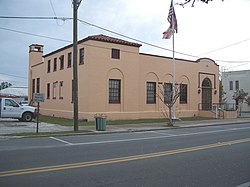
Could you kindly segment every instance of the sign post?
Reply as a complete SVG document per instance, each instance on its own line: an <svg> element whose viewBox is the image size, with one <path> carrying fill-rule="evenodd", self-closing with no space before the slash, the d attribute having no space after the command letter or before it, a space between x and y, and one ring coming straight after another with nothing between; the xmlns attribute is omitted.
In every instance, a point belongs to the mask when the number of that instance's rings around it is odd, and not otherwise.
<svg viewBox="0 0 250 187"><path fill-rule="evenodd" d="M42 93L33 93L33 101L38 103L37 108L38 106L37 111L37 118L36 123L37 121L36 133L38 133L39 125L39 114L40 106L40 102L44 102L45 98L44 100L44 94Z"/></svg>

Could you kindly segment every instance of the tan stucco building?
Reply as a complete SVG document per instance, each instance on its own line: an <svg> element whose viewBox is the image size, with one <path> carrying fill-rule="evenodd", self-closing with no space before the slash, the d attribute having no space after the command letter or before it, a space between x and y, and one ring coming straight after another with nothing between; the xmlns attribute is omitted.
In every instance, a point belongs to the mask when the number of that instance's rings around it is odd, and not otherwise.
<svg viewBox="0 0 250 187"><path fill-rule="evenodd" d="M164 112L166 108L162 101L164 97L160 92L165 89L165 94L170 89L173 81L172 64L172 58L167 57L141 53L139 52L140 44L134 43L103 35L90 36L78 42L78 83L79 119L83 119L94 120L94 115L98 113L106 114L108 119L129 119L152 118L159 118L164 117ZM61 48L43 56L43 45L33 44L29 46L29 99L31 99L32 93L45 93L45 102L41 104L41 113L45 115L53 115L58 117L73 118L73 112L72 81L73 79L73 48L72 44ZM207 110L211 109L212 103L219 103L219 66L211 59L204 58L194 61L179 59L175 59L176 69L176 78L177 86L182 87L182 93L176 104L176 117L182 117L204 115L201 110Z"/></svg>

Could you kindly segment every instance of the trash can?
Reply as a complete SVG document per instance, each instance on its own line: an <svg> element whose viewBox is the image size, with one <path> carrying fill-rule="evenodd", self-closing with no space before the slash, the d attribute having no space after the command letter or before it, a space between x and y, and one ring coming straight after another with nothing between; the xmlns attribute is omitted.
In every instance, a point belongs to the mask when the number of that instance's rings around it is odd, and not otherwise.
<svg viewBox="0 0 250 187"><path fill-rule="evenodd" d="M99 131L105 131L106 129L106 117L100 116L96 116L95 118L96 130Z"/></svg>

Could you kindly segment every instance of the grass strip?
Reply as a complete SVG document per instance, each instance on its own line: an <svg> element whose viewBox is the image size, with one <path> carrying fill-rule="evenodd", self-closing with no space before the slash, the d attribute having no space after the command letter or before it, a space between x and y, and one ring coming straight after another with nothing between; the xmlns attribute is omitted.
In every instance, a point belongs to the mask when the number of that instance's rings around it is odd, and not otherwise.
<svg viewBox="0 0 250 187"><path fill-rule="evenodd" d="M170 120L163 118L159 118L161 119L142 119L124 120L107 120L107 125L119 125L132 124L151 123L160 123L167 122ZM40 115L39 117L39 121L42 122L44 122L52 124L58 124L64 126L73 126L73 120L71 119L69 119L57 117L48 116ZM188 117L186 118L182 118L179 120L184 121L191 121L208 120L213 118L199 117ZM89 121L87 122L83 120L79 120L78 125L81 126L93 126L95 125L95 121Z"/></svg>

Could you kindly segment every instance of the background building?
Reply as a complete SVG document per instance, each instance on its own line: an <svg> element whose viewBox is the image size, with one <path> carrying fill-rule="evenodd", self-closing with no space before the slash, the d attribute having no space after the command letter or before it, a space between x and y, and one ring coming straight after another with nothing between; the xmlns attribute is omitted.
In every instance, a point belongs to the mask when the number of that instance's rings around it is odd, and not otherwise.
<svg viewBox="0 0 250 187"><path fill-rule="evenodd" d="M226 93L224 96L224 101L225 99L227 103L234 103L235 105L235 101L233 98L234 93L238 90L244 89L244 92L248 92L249 97L250 95L250 82L249 84L250 78L250 70L245 70L243 71L238 71L222 72L222 82L223 88ZM241 109L243 113L246 112L250 113L250 105L246 104L248 103L243 102Z"/></svg>
<svg viewBox="0 0 250 187"><path fill-rule="evenodd" d="M28 101L28 87L26 86L10 86L10 87L0 90L0 97L7 97L15 99L19 104L22 101Z"/></svg>
<svg viewBox="0 0 250 187"><path fill-rule="evenodd" d="M165 89L165 93L173 81L172 64L172 58L142 53L139 52L140 44L135 43L103 35L90 36L78 42L78 81L79 119L84 119L93 120L95 114L100 113L106 114L109 119L129 119L152 118L159 118L164 117L163 113L167 110L160 97L164 98L160 91ZM73 48L72 44L61 48L43 56L43 45L31 44L29 52L29 99L31 99L32 93L44 93L46 99L44 103L41 103L41 113L45 115L50 115L68 118L72 118L73 114L72 82L73 78L72 61ZM215 115L210 111L213 103L219 103L219 66L211 59L204 58L195 61L176 59L176 81L179 87L183 87L181 97L177 100L176 107L176 113L177 117L186 117L202 115Z"/></svg>

